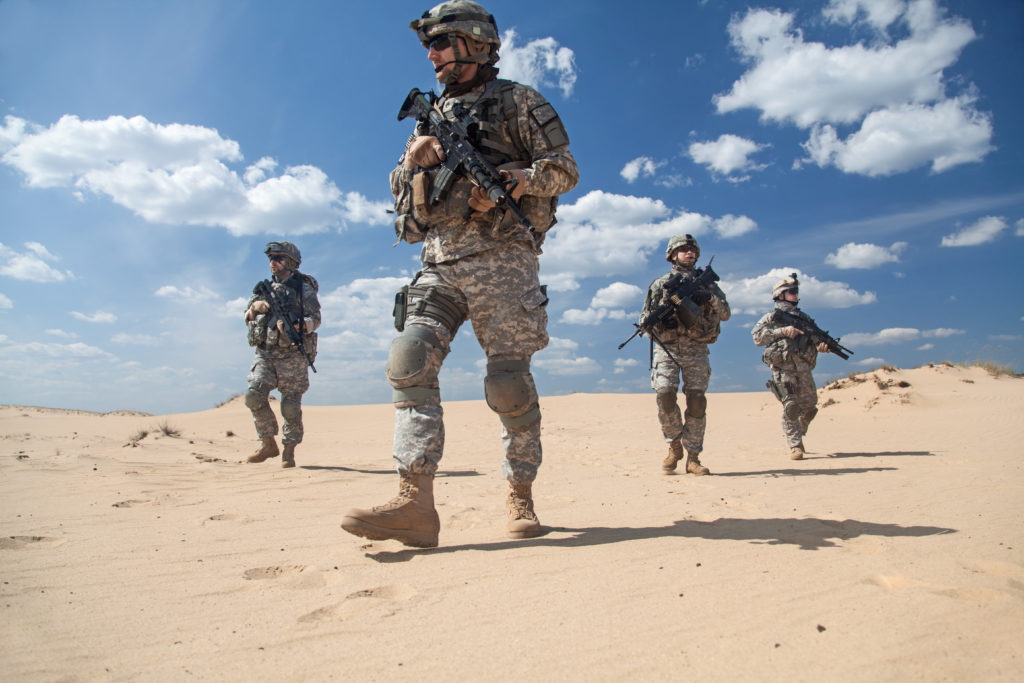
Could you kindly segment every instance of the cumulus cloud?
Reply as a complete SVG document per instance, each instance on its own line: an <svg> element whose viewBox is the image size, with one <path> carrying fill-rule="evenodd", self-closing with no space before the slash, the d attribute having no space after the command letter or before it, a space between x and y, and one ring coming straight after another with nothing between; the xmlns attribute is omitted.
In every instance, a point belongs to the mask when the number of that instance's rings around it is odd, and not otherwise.
<svg viewBox="0 0 1024 683"><path fill-rule="evenodd" d="M1018 219L1015 224L1015 236L1019 237L1024 236L1024 219Z"/></svg>
<svg viewBox="0 0 1024 683"><path fill-rule="evenodd" d="M147 346L157 346L161 342L158 338L145 334L135 334L119 333L114 335L110 340L114 343L121 344Z"/></svg>
<svg viewBox="0 0 1024 683"><path fill-rule="evenodd" d="M587 277L625 275L643 271L652 252L663 249L670 235L685 233L695 235L714 234L721 238L732 238L756 228L756 223L745 216L726 216L716 219L702 214L684 211L674 211L657 199L616 194L595 190L581 197L573 204L560 204L558 214L559 222L544 244L545 255L541 264L543 280L555 291L570 291L579 287L579 279Z"/></svg>
<svg viewBox="0 0 1024 683"><path fill-rule="evenodd" d="M218 298L217 293L204 286L199 287L198 289L188 286L181 288L174 285L164 285L157 289L153 295L172 299L188 303L193 303L212 300Z"/></svg>
<svg viewBox="0 0 1024 683"><path fill-rule="evenodd" d="M1009 226L1002 217L986 216L958 232L942 237L941 246L946 247L954 247L975 246L993 241Z"/></svg>
<svg viewBox="0 0 1024 683"><path fill-rule="evenodd" d="M11 299L4 294L0 293L0 310L5 310L13 308L13 303Z"/></svg>
<svg viewBox="0 0 1024 683"><path fill-rule="evenodd" d="M391 314L396 291L409 282L407 277L383 277L379 278L360 278L340 286L328 293L321 293L320 299L324 323L320 330L319 352L348 358L363 359L379 356L381 352L386 351L395 335L394 320Z"/></svg>
<svg viewBox="0 0 1024 683"><path fill-rule="evenodd" d="M765 147L751 140L730 134L723 134L716 141L698 142L691 143L688 149L689 156L697 163L704 165L715 175L724 177L735 182L741 182L749 179L750 175L735 175L763 169L765 165L755 164L749 157Z"/></svg>
<svg viewBox="0 0 1024 683"><path fill-rule="evenodd" d="M658 168L665 165L665 161L656 161L646 156L640 156L628 162L619 173L628 183L632 183L637 180L640 176L653 177Z"/></svg>
<svg viewBox="0 0 1024 683"><path fill-rule="evenodd" d="M899 255L907 246L907 242L897 242L888 247L865 243L855 243L851 242L842 246L835 252L827 255L825 262L840 269L869 269L877 267L885 263L899 262Z"/></svg>
<svg viewBox="0 0 1024 683"><path fill-rule="evenodd" d="M845 172L874 176L895 174L929 164L936 173L960 164L979 161L993 148L991 116L975 109L975 98L969 94L949 97L944 71L953 65L976 35L968 21L946 15L934 0L833 0L821 12L825 21L840 26L869 25L876 38L871 44L859 41L837 46L805 40L794 14L774 9L751 9L731 20L728 30L732 45L749 68L727 91L712 98L720 114L747 108L760 109L762 121L792 124L812 131L804 147L808 157L796 163L814 162L820 166L833 165ZM841 140L837 126L851 126L859 128ZM970 93L974 86L965 83L963 92Z"/></svg>
<svg viewBox="0 0 1024 683"><path fill-rule="evenodd" d="M559 88L565 98L571 95L577 78L574 52L569 48L559 45L557 41L551 37L533 40L520 47L517 43L518 36L514 29L508 29L502 36L499 65L502 77L523 83L539 90L546 86L551 86Z"/></svg>
<svg viewBox="0 0 1024 683"><path fill-rule="evenodd" d="M865 118L859 130L842 141L832 125L815 126L803 147L809 156L803 161L810 161L821 167L832 165L847 173L855 173L873 177L892 175L930 164L932 173L938 173L960 164L980 161L994 148L989 144L993 131L990 114L975 111L973 98L964 96L933 104L905 104L873 112Z"/></svg>
<svg viewBox="0 0 1024 683"><path fill-rule="evenodd" d="M356 193L343 194L320 169L309 165L288 166L275 176L276 161L264 156L240 174L228 166L243 159L238 143L222 137L217 130L194 125L153 123L141 116L129 118L114 115L104 120L83 120L67 114L47 129L7 116L3 136L8 146L0 161L23 172L27 186L37 188L67 187L83 198L89 194L106 197L149 222L176 225L221 226L237 236L267 233L301 234L342 227L349 221L384 225L390 221L385 212L389 202L371 202Z"/></svg>
<svg viewBox="0 0 1024 683"><path fill-rule="evenodd" d="M58 282L74 278L73 272L67 270L62 272L46 262L55 262L60 260L48 251L43 245L36 242L28 242L23 245L27 251L19 252L0 243L0 274L17 279L43 283L50 282Z"/></svg>
<svg viewBox="0 0 1024 683"><path fill-rule="evenodd" d="M904 343L918 340L920 338L944 338L956 335L965 334L965 330L950 328L939 328L931 330L921 330L914 328L886 328L874 333L851 333L844 336L843 341L844 345L854 345L871 346ZM933 345L926 344L930 349Z"/></svg>
<svg viewBox="0 0 1024 683"><path fill-rule="evenodd" d="M614 367L613 374L622 374L626 372L627 368L632 368L638 366L640 362L635 359L629 358L625 359L621 358L617 358L614 362Z"/></svg>
<svg viewBox="0 0 1024 683"><path fill-rule="evenodd" d="M634 311L639 311L645 292L637 286L621 282L616 282L606 287L599 289L592 299L588 308L584 310L576 309L567 309L559 320L569 324L596 325L607 319L616 320L624 320L632 316L625 308L630 307Z"/></svg>
<svg viewBox="0 0 1024 683"><path fill-rule="evenodd" d="M773 269L759 276L734 280L724 279L719 283L726 295L733 312L754 314L763 313L772 308L771 290L774 285L792 273L797 272L800 284L801 307L805 306L809 309L834 308L845 308L877 302L877 295L873 292L859 293L847 284L841 282L821 280L790 267Z"/></svg>
<svg viewBox="0 0 1024 683"><path fill-rule="evenodd" d="M72 311L70 315L75 318L84 322L109 324L117 321L117 316L112 313L102 311L98 311L91 315L84 314L77 311Z"/></svg>
<svg viewBox="0 0 1024 683"><path fill-rule="evenodd" d="M10 344L4 337L4 344L0 345L0 358L7 360L40 357L57 359L63 361L74 359L89 359L116 360L115 356L97 347L78 342L68 344L33 342L22 344Z"/></svg>

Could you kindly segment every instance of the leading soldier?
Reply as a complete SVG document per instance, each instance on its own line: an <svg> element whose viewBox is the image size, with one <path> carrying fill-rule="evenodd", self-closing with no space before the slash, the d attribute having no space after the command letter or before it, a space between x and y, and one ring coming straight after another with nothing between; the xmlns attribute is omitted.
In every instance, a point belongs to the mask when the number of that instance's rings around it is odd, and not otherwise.
<svg viewBox="0 0 1024 683"><path fill-rule="evenodd" d="M383 506L348 511L341 526L354 535L373 539L394 539L413 547L436 547L440 525L433 498L433 480L445 445L438 373L459 327L467 318L487 358L484 392L487 404L502 423L503 473L508 482L508 536L523 539L542 533L531 490L541 461L541 414L530 366L531 356L548 345L546 289L539 284L538 257L545 232L553 223L558 196L572 189L578 181L578 169L568 147L569 138L555 110L535 89L496 77L500 41L495 20L480 4L466 0L452 0L438 5L409 24L426 50L436 77L445 87L434 108L450 121L466 110L479 122L474 145L506 179L517 181L509 192L533 225L532 231L510 209L499 207L480 189L461 176L434 205L424 200L442 168L445 152L427 125L419 122L390 178L397 217L395 226L398 237L410 243L422 242L422 268L407 288L408 313L395 318L401 331L391 345L386 372L394 391L395 419L393 456L400 479L399 494Z"/></svg>

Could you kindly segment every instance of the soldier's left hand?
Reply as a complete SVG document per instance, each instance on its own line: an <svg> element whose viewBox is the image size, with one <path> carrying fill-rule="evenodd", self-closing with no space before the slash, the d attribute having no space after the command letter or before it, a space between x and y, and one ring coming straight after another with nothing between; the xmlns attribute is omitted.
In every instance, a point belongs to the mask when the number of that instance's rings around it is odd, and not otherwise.
<svg viewBox="0 0 1024 683"><path fill-rule="evenodd" d="M285 323L282 319L278 319L277 323L277 327L278 331L281 335L287 335ZM298 332L298 325L293 325L293 328Z"/></svg>
<svg viewBox="0 0 1024 683"><path fill-rule="evenodd" d="M821 353L826 353L830 352L828 345L824 342L820 342L817 346L817 350Z"/></svg>
<svg viewBox="0 0 1024 683"><path fill-rule="evenodd" d="M495 204L481 187L474 186L468 203L474 210L476 214L482 214L494 207ZM522 195L525 188L526 174L524 170L520 169L512 169L510 170L501 170L500 173L506 181L514 178L518 181L509 193L509 197L514 201L518 201Z"/></svg>

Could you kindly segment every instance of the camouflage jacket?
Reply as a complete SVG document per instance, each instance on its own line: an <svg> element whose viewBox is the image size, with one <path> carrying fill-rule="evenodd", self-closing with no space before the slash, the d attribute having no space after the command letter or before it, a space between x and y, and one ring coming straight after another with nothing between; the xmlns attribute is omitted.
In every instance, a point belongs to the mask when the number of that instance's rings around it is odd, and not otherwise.
<svg viewBox="0 0 1024 683"><path fill-rule="evenodd" d="M468 200L473 186L469 180L461 177L452 183L447 194L431 207L420 199L440 167L407 169L404 151L390 177L391 190L395 198L396 232L399 238L411 243L424 242L422 259L426 264L452 261L499 246L508 241L529 241L538 253L544 232L553 224L558 195L570 191L578 181L578 169L568 147L568 137L556 112L541 94L530 87L496 78L460 96L439 98L437 106L449 119L456 104L460 104L479 120L482 140L473 143L494 167L510 166L524 169L526 174L525 188L518 204L533 224L536 232L532 235L511 211L495 208L479 216L469 216ZM416 130L409 140L428 133L424 124L417 123Z"/></svg>
<svg viewBox="0 0 1024 683"><path fill-rule="evenodd" d="M321 307L318 298L318 282L312 276L295 271L285 282L280 281L276 275L271 278L271 285L275 298L292 316L297 317L301 314L304 322L303 346L312 359L315 354L317 335L315 331L321 324ZM254 320L247 322L249 344L264 350L283 353L290 352L299 353L292 346L287 336L280 333L277 327L278 318L272 311L255 316ZM265 298L253 292L247 303L246 310L255 300Z"/></svg>
<svg viewBox="0 0 1024 683"><path fill-rule="evenodd" d="M720 333L720 323L731 318L731 310L724 293L716 283L710 285L712 297L701 306L702 310L700 318L688 329L683 328L677 317L673 316L656 326L655 331L661 340L667 343L681 340L701 344L715 343ZM665 284L673 274L680 273L687 279L695 279L699 275L692 269L684 269L676 264L669 273L655 280L649 287L641 315L641 319L663 304L669 295L665 288Z"/></svg>
<svg viewBox="0 0 1024 683"><path fill-rule="evenodd" d="M762 355L763 362L772 367L794 366L798 369L814 370L818 353L816 346L812 343L807 335L799 335L793 339L786 338L781 332L788 324L774 321L774 310L764 315L754 326L751 333L755 344L766 348ZM775 301L775 310L780 310L793 316L812 322L814 320L791 302L783 301Z"/></svg>

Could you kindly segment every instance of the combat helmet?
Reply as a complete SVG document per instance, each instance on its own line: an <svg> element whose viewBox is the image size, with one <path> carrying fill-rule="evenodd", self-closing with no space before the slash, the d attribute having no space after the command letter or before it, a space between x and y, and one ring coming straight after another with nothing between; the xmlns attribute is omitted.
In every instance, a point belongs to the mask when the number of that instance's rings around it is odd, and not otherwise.
<svg viewBox="0 0 1024 683"><path fill-rule="evenodd" d="M493 16L479 4L470 0L448 0L423 13L422 18L410 22L410 28L415 31L422 45L427 48L432 40L440 35L448 33L458 33L467 38L467 47L473 51L472 41L485 44L485 50L473 54L463 55L457 41L452 42L455 66L442 82L449 83L457 81L464 63L495 64L498 60L497 52L501 44L496 23Z"/></svg>
<svg viewBox="0 0 1024 683"><path fill-rule="evenodd" d="M783 293L787 291L798 291L799 287L799 283L797 273L794 272L776 284L772 289L772 299L776 300L780 299Z"/></svg>
<svg viewBox="0 0 1024 683"><path fill-rule="evenodd" d="M695 238L689 234L683 235L675 235L670 238L666 251L665 259L671 263L673 260L673 253L678 249L684 246L691 245L695 248L697 257L699 260L700 252L700 248Z"/></svg>
<svg viewBox="0 0 1024 683"><path fill-rule="evenodd" d="M301 254L298 248L293 243L285 241L275 241L267 243L264 253L269 257L273 254L281 254L287 257L290 261L288 265L293 270L301 264Z"/></svg>

